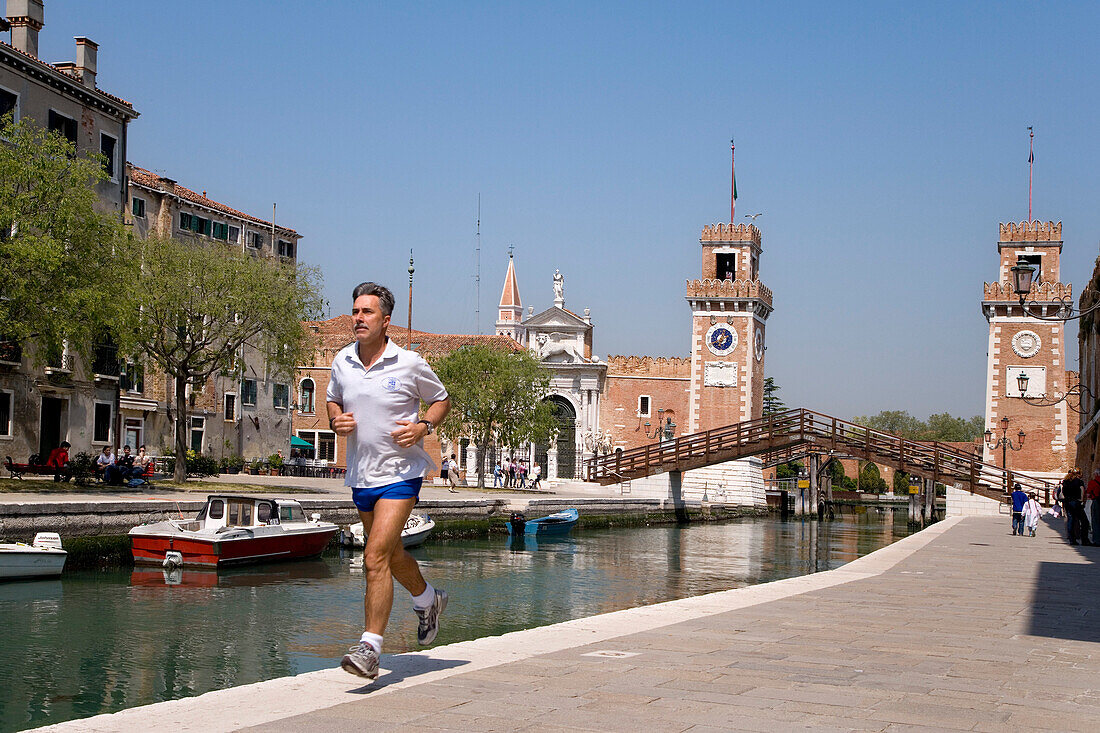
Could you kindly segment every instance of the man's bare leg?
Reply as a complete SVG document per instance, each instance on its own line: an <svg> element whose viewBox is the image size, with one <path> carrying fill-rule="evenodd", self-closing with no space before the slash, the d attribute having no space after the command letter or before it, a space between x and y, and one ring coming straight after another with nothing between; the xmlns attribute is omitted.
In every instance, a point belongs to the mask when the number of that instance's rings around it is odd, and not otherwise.
<svg viewBox="0 0 1100 733"><path fill-rule="evenodd" d="M379 499L372 512L360 512L366 534L364 554L364 565L366 576L366 590L364 602L365 631L383 636L392 609L393 597L393 577L416 596L427 588L415 559L405 551L401 543L400 534L416 502L415 498L403 499Z"/></svg>

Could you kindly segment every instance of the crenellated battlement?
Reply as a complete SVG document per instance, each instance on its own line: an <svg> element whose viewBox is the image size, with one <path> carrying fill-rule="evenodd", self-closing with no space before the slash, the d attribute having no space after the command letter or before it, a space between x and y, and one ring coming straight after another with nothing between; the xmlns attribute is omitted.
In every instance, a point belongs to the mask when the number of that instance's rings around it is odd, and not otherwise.
<svg viewBox="0 0 1100 733"><path fill-rule="evenodd" d="M687 281L687 298L757 298L772 306L772 291L759 281L737 280L721 280L705 278Z"/></svg>
<svg viewBox="0 0 1100 733"><path fill-rule="evenodd" d="M758 228L751 224L731 224L719 223L703 227L701 242L750 242L760 247L761 241L761 234Z"/></svg>
<svg viewBox="0 0 1100 733"><path fill-rule="evenodd" d="M609 377L620 376L675 377L686 378L690 376L691 358L671 357L632 356L614 355L607 358L608 369L607 373Z"/></svg>
<svg viewBox="0 0 1100 733"><path fill-rule="evenodd" d="M1062 223L1033 221L1000 223L1000 242L1060 242L1062 238Z"/></svg>
<svg viewBox="0 0 1100 733"><path fill-rule="evenodd" d="M1033 284L1027 299L1031 301L1052 301L1064 299L1072 299L1072 284L1043 282L1039 284ZM1006 281L1001 283L984 283L984 302L1006 301L1018 302L1019 296L1015 293L1011 282Z"/></svg>

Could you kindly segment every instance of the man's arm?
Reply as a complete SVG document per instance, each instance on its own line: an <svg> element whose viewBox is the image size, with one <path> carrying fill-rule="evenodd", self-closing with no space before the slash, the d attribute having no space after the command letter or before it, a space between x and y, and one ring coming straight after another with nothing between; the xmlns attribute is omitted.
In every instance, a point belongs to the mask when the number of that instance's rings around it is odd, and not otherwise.
<svg viewBox="0 0 1100 733"><path fill-rule="evenodd" d="M405 448L410 447L421 441L428 433L428 426L421 422L399 420L397 429L391 432L391 435L399 446ZM423 419L430 421L435 428L444 420L450 409L450 397L430 404L424 414Z"/></svg>
<svg viewBox="0 0 1100 733"><path fill-rule="evenodd" d="M339 435L349 435L355 428L356 424L353 413L344 413L342 404L332 401L328 401L326 405L329 418L329 425L332 430Z"/></svg>

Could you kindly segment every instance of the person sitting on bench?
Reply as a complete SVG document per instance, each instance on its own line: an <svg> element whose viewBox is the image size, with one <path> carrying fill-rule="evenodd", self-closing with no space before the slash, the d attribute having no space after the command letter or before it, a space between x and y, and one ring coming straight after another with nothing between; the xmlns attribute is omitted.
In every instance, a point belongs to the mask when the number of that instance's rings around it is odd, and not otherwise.
<svg viewBox="0 0 1100 733"><path fill-rule="evenodd" d="M119 456L116 463L116 467L119 473L119 479L123 482L142 475L143 469L135 466L135 457L131 452L131 446L125 445L123 449L123 454Z"/></svg>
<svg viewBox="0 0 1100 733"><path fill-rule="evenodd" d="M63 441L59 446L51 451L46 462L46 466L58 469L54 476L55 482L61 482L63 479L67 481L70 475L69 468L69 449L71 446L69 442Z"/></svg>
<svg viewBox="0 0 1100 733"><path fill-rule="evenodd" d="M116 465L116 457L111 451L109 446L104 446L102 453L96 458L96 470L101 472L101 479L104 483L111 484L118 482L119 474Z"/></svg>

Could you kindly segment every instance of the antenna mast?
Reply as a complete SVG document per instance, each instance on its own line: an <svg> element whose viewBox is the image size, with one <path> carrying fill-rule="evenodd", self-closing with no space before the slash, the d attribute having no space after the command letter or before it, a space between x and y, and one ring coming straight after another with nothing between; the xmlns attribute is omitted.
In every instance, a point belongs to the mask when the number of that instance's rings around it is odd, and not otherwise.
<svg viewBox="0 0 1100 733"><path fill-rule="evenodd" d="M475 277L476 302L475 307L476 333L481 336L480 319L480 253L481 249L480 244L480 202L481 196L479 192L478 196L477 219L476 236L475 259L476 266Z"/></svg>
<svg viewBox="0 0 1100 733"><path fill-rule="evenodd" d="M1034 157L1033 152L1033 142L1034 134L1032 126L1028 126L1029 136L1029 193L1028 216L1028 222L1032 221L1032 178Z"/></svg>

